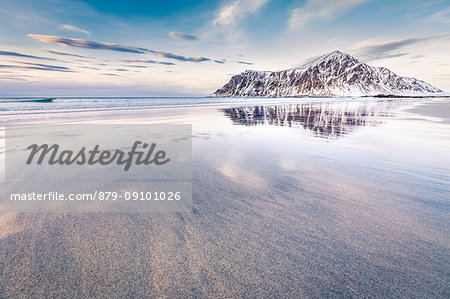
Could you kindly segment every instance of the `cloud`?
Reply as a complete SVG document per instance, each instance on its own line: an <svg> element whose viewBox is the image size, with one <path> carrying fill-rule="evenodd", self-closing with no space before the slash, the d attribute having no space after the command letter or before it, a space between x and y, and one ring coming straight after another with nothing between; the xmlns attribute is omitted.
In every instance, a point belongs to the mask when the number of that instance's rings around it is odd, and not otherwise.
<svg viewBox="0 0 450 299"><path fill-rule="evenodd" d="M91 41L82 39L74 38L66 38L55 36L43 35L31 34L27 34L27 36L45 43L53 43L66 46L78 47L79 48L94 49L109 50L130 53L145 54L150 51L147 49L127 46L123 46L113 43L108 43Z"/></svg>
<svg viewBox="0 0 450 299"><path fill-rule="evenodd" d="M355 50L358 56L366 60L375 60L379 59L397 57L406 55L409 53L398 53L398 50L404 47L423 42L444 37L450 36L450 32L445 32L443 33L435 34L426 36L416 37L408 37L400 39L383 42L373 43L366 42L355 45Z"/></svg>
<svg viewBox="0 0 450 299"><path fill-rule="evenodd" d="M449 7L440 10L427 17L427 21L433 23L439 23L446 24L450 23L450 7Z"/></svg>
<svg viewBox="0 0 450 299"><path fill-rule="evenodd" d="M93 67L87 66L80 66L80 68L89 69L95 70L99 70L101 69Z"/></svg>
<svg viewBox="0 0 450 299"><path fill-rule="evenodd" d="M327 20L336 18L345 13L354 7L369 0L337 0L333 1L321 0L308 0L304 6L296 8L292 11L289 19L288 24L290 30L296 30L302 27L312 20L317 19Z"/></svg>
<svg viewBox="0 0 450 299"><path fill-rule="evenodd" d="M185 57L183 56L170 53L163 52L159 52L151 51L153 53L158 57L163 58L173 59L181 61L201 62L211 60L211 59L199 56L195 57Z"/></svg>
<svg viewBox="0 0 450 299"><path fill-rule="evenodd" d="M181 39L191 41L195 41L199 40L199 38L193 35L186 34L181 32L170 32L169 35L173 38L177 39Z"/></svg>
<svg viewBox="0 0 450 299"><path fill-rule="evenodd" d="M247 15L253 13L257 11L270 0L235 0L224 5L219 9L213 22L214 25L229 25L234 23L243 18Z"/></svg>
<svg viewBox="0 0 450 299"><path fill-rule="evenodd" d="M59 55L64 56L68 56L82 58L89 58L89 57L76 54L61 52L50 50L46 50L45 49L41 50L41 51L51 54Z"/></svg>
<svg viewBox="0 0 450 299"><path fill-rule="evenodd" d="M242 64L249 65L253 65L254 63L242 61L236 61L237 63Z"/></svg>
<svg viewBox="0 0 450 299"><path fill-rule="evenodd" d="M0 51L0 56L12 56L16 57L31 58L35 59L52 60L57 60L52 58L42 57L36 56L23 54L15 52L7 51Z"/></svg>
<svg viewBox="0 0 450 299"><path fill-rule="evenodd" d="M220 64L224 64L225 62L225 60L215 60L213 61Z"/></svg>
<svg viewBox="0 0 450 299"><path fill-rule="evenodd" d="M148 60L132 59L128 59L126 60L120 60L124 62L128 62L135 63L133 62L140 63L158 64L167 65L175 65L175 63L169 62L163 62L152 60Z"/></svg>
<svg viewBox="0 0 450 299"><path fill-rule="evenodd" d="M57 67L47 66L49 67L43 66L38 66L40 65L34 66L28 66L10 65L0 65L0 68L14 69L25 70L32 70L30 69L37 70L53 71L68 72L73 72L68 68L61 67Z"/></svg>
<svg viewBox="0 0 450 299"><path fill-rule="evenodd" d="M424 57L424 55L420 54L418 54L411 57L413 59L419 59Z"/></svg>
<svg viewBox="0 0 450 299"><path fill-rule="evenodd" d="M42 64L33 63L23 62L17 62L19 63L34 66L46 68L48 68L60 70L65 70L67 71L71 69L67 67L65 67L52 65Z"/></svg>
<svg viewBox="0 0 450 299"><path fill-rule="evenodd" d="M409 53L403 52L401 53L394 53L386 55L384 58L395 58L409 55Z"/></svg>
<svg viewBox="0 0 450 299"><path fill-rule="evenodd" d="M87 35L88 35L91 33L88 31L75 26L67 24L63 24L65 25L61 25L61 29L77 32L83 33Z"/></svg>
<svg viewBox="0 0 450 299"><path fill-rule="evenodd" d="M66 38L55 36L41 35L31 34L27 34L27 36L45 43L53 43L61 45L68 46L90 49L110 50L113 51L123 52L139 54L146 54L150 53L155 55L158 57L172 59L182 61L199 62L208 61L212 59L204 57L199 56L195 57L187 57L175 54L165 52L161 52L144 48L129 46L119 45L114 43L98 42L92 41L76 38Z"/></svg>
<svg viewBox="0 0 450 299"><path fill-rule="evenodd" d="M6 77L0 76L0 80L4 80L19 81L28 81L26 80L21 78L15 77Z"/></svg>
<svg viewBox="0 0 450 299"><path fill-rule="evenodd" d="M148 68L148 66L138 65L122 65L126 67L139 68Z"/></svg>

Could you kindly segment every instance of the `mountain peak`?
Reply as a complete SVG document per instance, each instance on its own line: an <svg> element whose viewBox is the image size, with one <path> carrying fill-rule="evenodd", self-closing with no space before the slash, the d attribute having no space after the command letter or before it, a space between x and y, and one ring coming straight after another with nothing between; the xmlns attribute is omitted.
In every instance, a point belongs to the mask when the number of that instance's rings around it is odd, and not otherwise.
<svg viewBox="0 0 450 299"><path fill-rule="evenodd" d="M344 53L338 50L336 50L332 52L319 57L314 61L317 62L326 60L337 59L344 60L348 59L354 61L359 62L356 58L346 53Z"/></svg>
<svg viewBox="0 0 450 299"><path fill-rule="evenodd" d="M313 65L318 65L325 62L332 61L339 61L343 62L347 60L352 61L355 63L360 63L357 59L350 55L346 53L344 53L338 50L334 51L324 55L319 56L313 59L306 63L301 66L293 68L294 69L304 69Z"/></svg>
<svg viewBox="0 0 450 299"><path fill-rule="evenodd" d="M334 51L330 53L325 55L326 56L336 56L349 55L338 50L334 50Z"/></svg>

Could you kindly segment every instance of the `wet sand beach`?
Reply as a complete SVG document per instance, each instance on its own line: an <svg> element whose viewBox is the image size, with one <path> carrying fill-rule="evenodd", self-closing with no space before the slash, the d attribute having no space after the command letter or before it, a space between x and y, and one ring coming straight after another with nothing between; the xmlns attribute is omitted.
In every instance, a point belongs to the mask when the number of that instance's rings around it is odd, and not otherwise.
<svg viewBox="0 0 450 299"><path fill-rule="evenodd" d="M118 106L111 109L62 105L60 112L32 104L27 111L9 105L0 114L3 123L189 123L193 125L193 207L189 213L87 213L81 214L0 212L0 298L144 298L188 298L221 297L225 298L382 297L418 298L449 298L450 250L449 213L450 165L448 158L450 147L448 115L442 112L450 107L449 99L356 99L348 100L324 99L318 100L292 99L280 104L255 100L195 106L188 105L166 108L139 106L133 109ZM4 164L4 145L0 162Z"/></svg>

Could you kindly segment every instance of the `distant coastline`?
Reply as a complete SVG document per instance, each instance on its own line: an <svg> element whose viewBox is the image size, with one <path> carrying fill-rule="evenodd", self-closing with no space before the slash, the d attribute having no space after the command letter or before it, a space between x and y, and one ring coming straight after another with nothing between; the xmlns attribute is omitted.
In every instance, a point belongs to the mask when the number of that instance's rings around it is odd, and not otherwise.
<svg viewBox="0 0 450 299"><path fill-rule="evenodd" d="M210 95L205 98L246 98L246 97L251 98L258 98L256 97L265 98L450 98L450 95L446 94L435 94L413 95L404 95L382 94L376 95L369 95L353 96L349 95L345 96L324 96L316 95L318 96L310 95L288 96L212 96Z"/></svg>

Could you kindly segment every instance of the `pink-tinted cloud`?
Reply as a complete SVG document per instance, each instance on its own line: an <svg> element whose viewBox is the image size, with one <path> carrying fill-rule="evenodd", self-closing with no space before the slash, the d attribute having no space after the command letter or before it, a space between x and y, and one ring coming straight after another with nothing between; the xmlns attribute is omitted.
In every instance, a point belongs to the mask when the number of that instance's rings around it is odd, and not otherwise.
<svg viewBox="0 0 450 299"><path fill-rule="evenodd" d="M76 38L65 38L57 36L42 35L32 34L28 34L27 36L45 43L52 43L67 46L89 49L94 49L107 50L131 53L140 54L146 54L150 53L162 58L166 58L181 61L197 62L210 61L211 59L204 57L200 56L192 57L186 57L181 55L164 52L161 52L144 48L138 47L121 45L113 43L99 42L92 41Z"/></svg>

